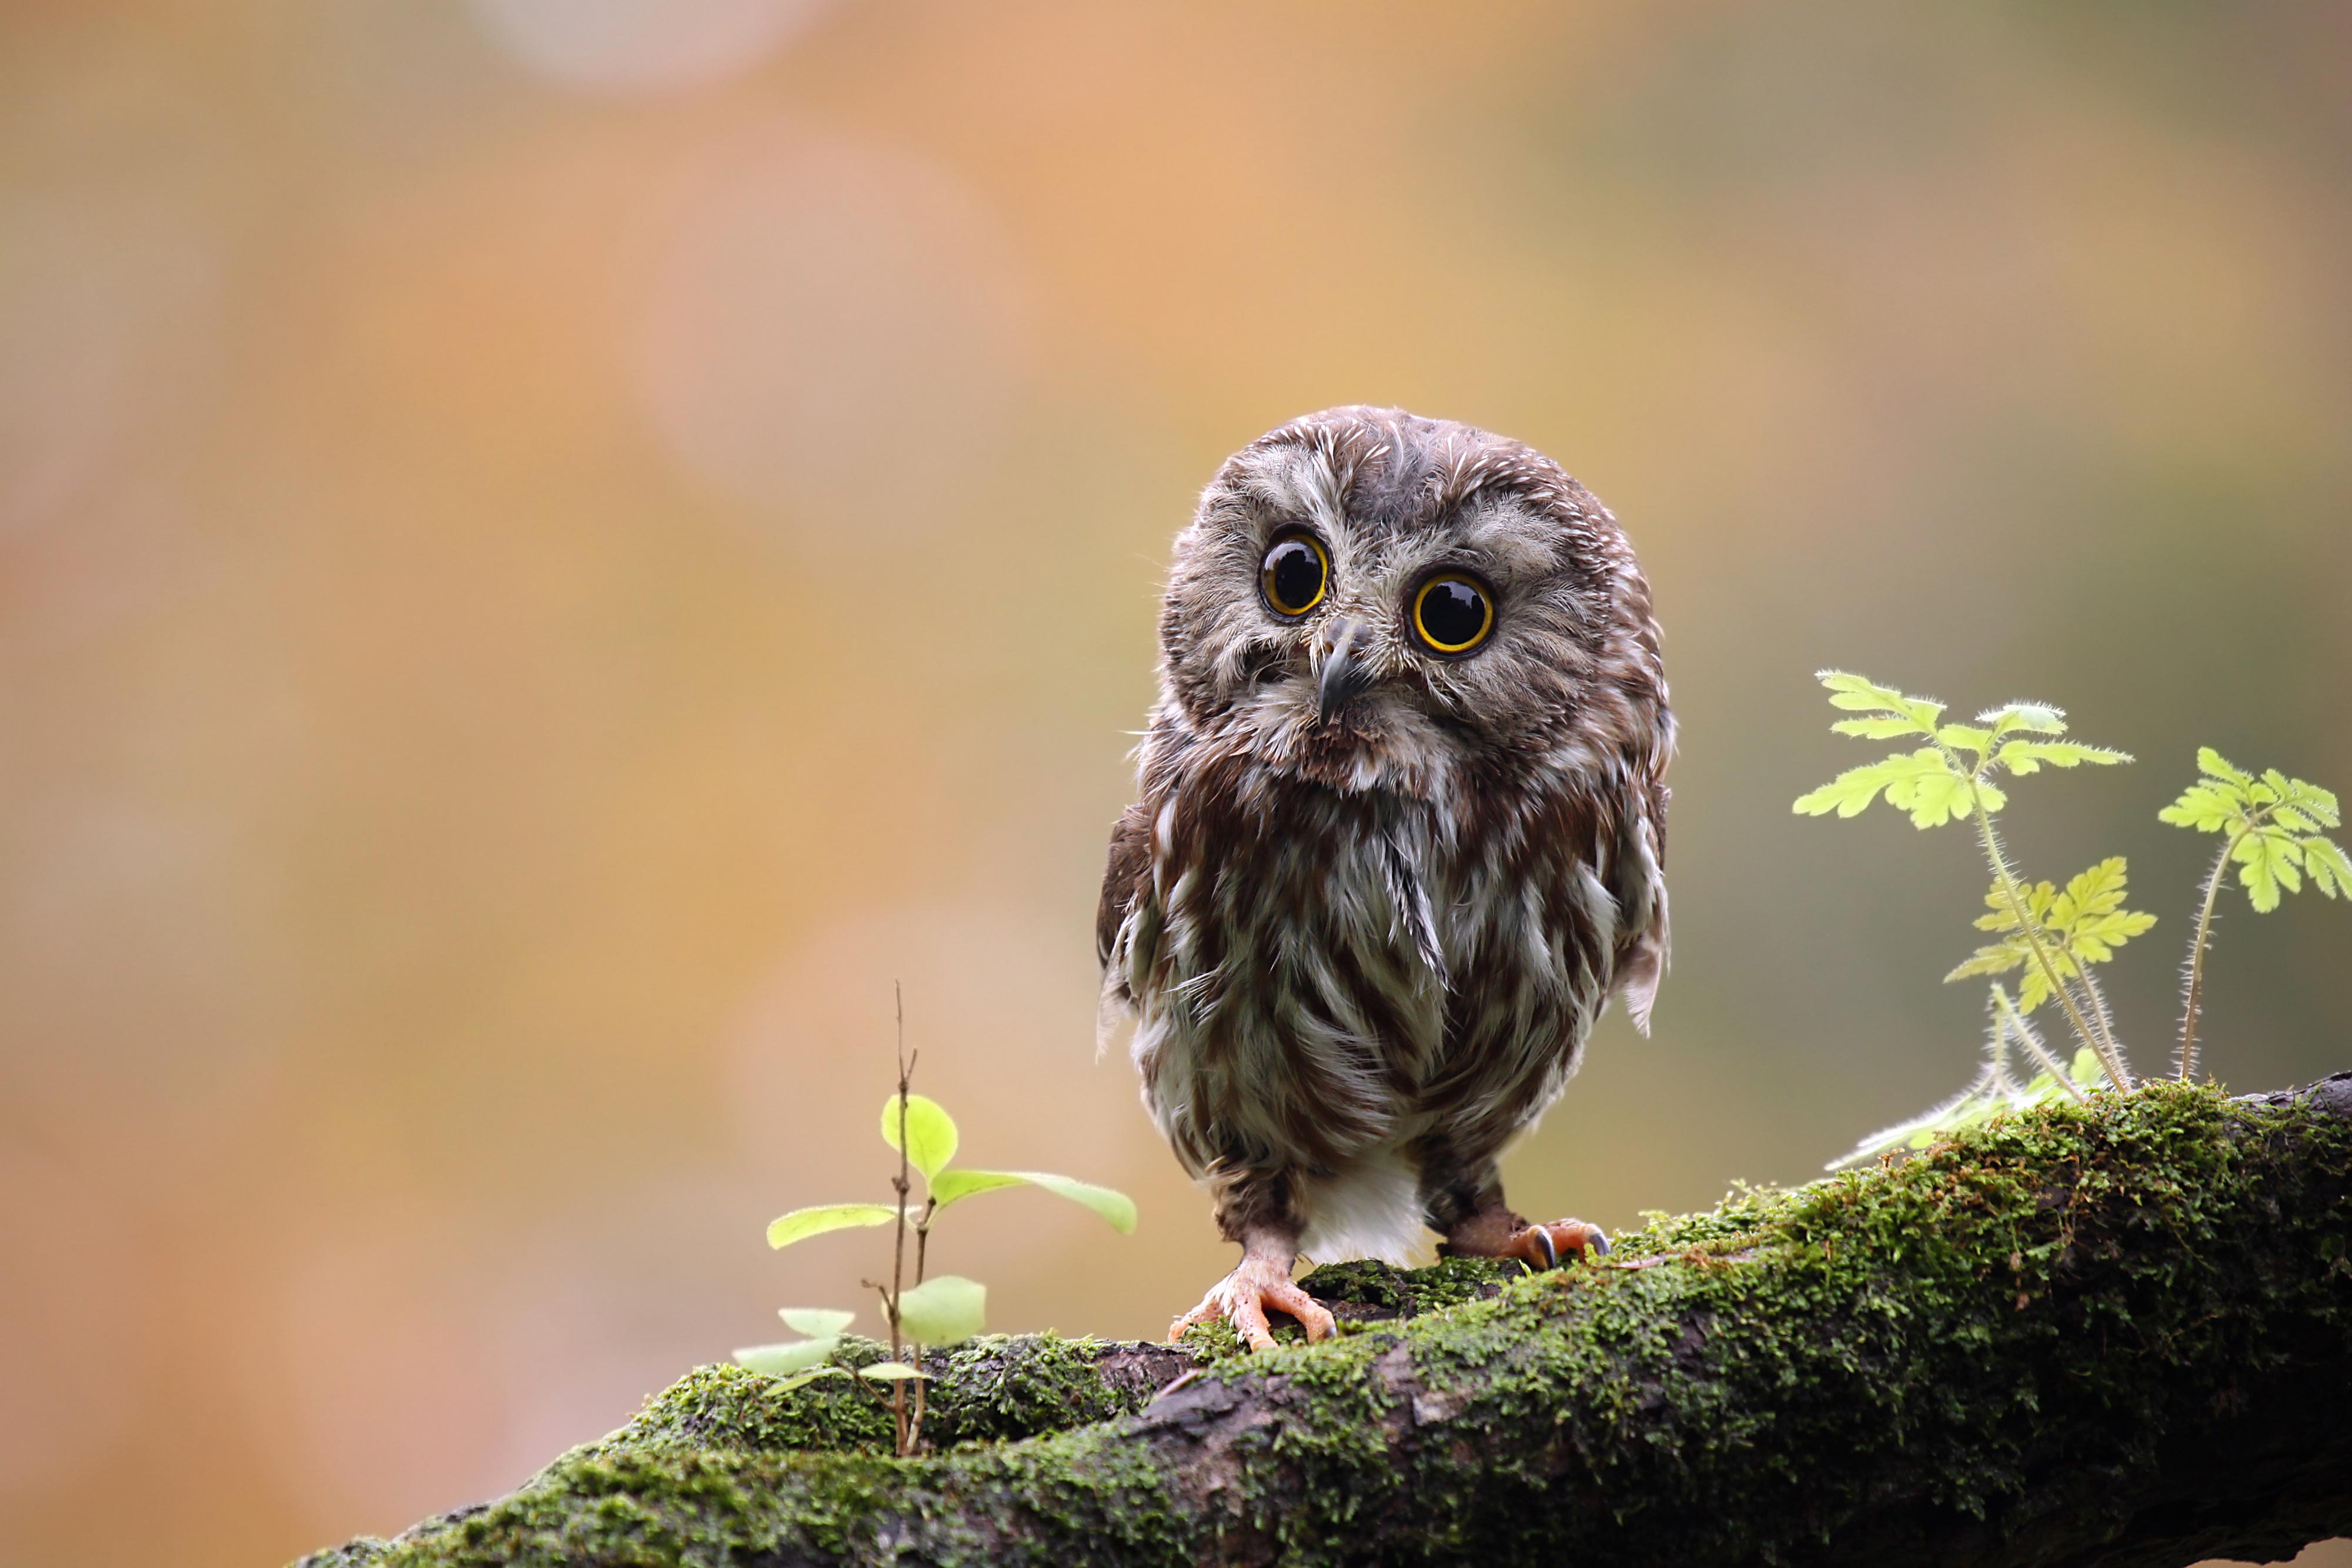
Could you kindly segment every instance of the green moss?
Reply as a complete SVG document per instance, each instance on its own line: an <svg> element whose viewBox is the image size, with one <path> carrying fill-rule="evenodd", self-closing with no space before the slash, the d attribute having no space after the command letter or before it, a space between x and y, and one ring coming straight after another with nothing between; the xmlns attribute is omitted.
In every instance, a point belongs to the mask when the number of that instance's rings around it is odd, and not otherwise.
<svg viewBox="0 0 2352 1568"><path fill-rule="evenodd" d="M1178 1342L1206 1365L1237 1358L1244 1358L1250 1354L1248 1344L1229 1322L1220 1322L1193 1324L1184 1330Z"/></svg>
<svg viewBox="0 0 2352 1568"><path fill-rule="evenodd" d="M1299 1284L1332 1311L1343 1334L1366 1331L1370 1326L1441 1310L1496 1294L1503 1281L1526 1274L1526 1266L1518 1261L1453 1257L1423 1269L1405 1270L1377 1261L1357 1260L1317 1267ZM1250 1356L1249 1346L1229 1324L1220 1322L1189 1327L1180 1341L1206 1364L1216 1365ZM1306 1343L1303 1327L1285 1313L1271 1316L1272 1333L1279 1345Z"/></svg>
<svg viewBox="0 0 2352 1568"><path fill-rule="evenodd" d="M656 1396L625 1428L575 1454L665 1448L711 1449L770 1455L813 1452L890 1453L894 1447L895 1421L877 1397L843 1378L825 1378L785 1391L781 1380L730 1364L699 1367ZM1050 1334L1022 1336L989 1335L925 1359L934 1377L927 1392L924 1433L932 1448L1009 1441L1111 1419L1143 1407L1154 1389L1133 1380L1108 1382L1098 1369L1111 1344L1097 1340L1070 1340ZM846 1337L840 1360L860 1367L886 1358L887 1349L874 1341Z"/></svg>
<svg viewBox="0 0 2352 1568"><path fill-rule="evenodd" d="M984 1336L947 1354L929 1401L926 1432L938 1446L1017 1439L1103 1421L1141 1409L1154 1391L1145 1386L1115 1386L1098 1375L1098 1364L1108 1346L1097 1340L1071 1341L1048 1334L1030 1336Z"/></svg>
<svg viewBox="0 0 2352 1568"><path fill-rule="evenodd" d="M782 1392L781 1380L730 1364L699 1367L656 1396L626 1427L583 1452L608 1452L622 1448L711 1448L754 1453L815 1451L887 1452L893 1445L894 1423L871 1396L844 1378L830 1377ZM851 1366L867 1365L887 1358L887 1346L855 1335L845 1337L838 1359Z"/></svg>
<svg viewBox="0 0 2352 1568"><path fill-rule="evenodd" d="M1472 1258L1447 1258L1428 1268L1408 1270L1372 1261L1346 1262L1316 1268L1300 1283L1320 1300L1332 1303L1342 1319L1359 1315L1346 1310L1349 1302L1377 1310L1378 1314L1410 1317L1494 1295L1504 1281L1525 1275L1526 1266L1515 1260Z"/></svg>
<svg viewBox="0 0 2352 1568"><path fill-rule="evenodd" d="M1926 1529L2107 1529L2123 1479L2148 1473L2171 1417L2228 1402L2240 1380L2352 1334L2352 1123L2280 1103L2229 1102L2209 1090L2158 1083L2137 1094L2008 1116L1912 1157L1789 1190L1740 1191L1708 1214L1653 1221L1605 1264L1517 1278L1465 1260L1411 1273L1352 1264L1312 1277L1325 1293L1402 1316L1358 1323L1337 1342L1220 1359L1170 1405L1212 1415L1244 1389L1257 1403L1217 1439L1237 1461L1208 1498L1160 1449L1162 1409L1123 1421L1150 1395L1088 1388L1097 1345L1050 1340L990 1340L956 1352L933 1392L940 1454L898 1462L846 1386L776 1395L768 1380L725 1366L693 1373L614 1437L569 1454L510 1499L338 1562L387 1568L500 1563L731 1563L853 1554L865 1561L1191 1563L1212 1536L1259 1535L1290 1563L1341 1562L1369 1521L1383 1523L1382 1559L1519 1563L1579 1554L1657 1564L1783 1561L1901 1486L1917 1488ZM1380 1375L1402 1363L1413 1373L1410 1396Z"/></svg>
<svg viewBox="0 0 2352 1568"><path fill-rule="evenodd" d="M386 1542L374 1537L360 1537L341 1546L312 1554L301 1560L302 1568L373 1568L390 1548Z"/></svg>

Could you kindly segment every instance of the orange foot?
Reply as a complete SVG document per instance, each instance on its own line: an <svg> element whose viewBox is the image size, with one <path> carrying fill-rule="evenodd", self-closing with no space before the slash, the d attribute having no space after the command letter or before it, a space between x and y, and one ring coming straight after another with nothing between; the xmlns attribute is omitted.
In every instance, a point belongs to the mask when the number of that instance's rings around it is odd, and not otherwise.
<svg viewBox="0 0 2352 1568"><path fill-rule="evenodd" d="M1520 1259L1538 1270L1558 1268L1562 1261L1590 1252L1596 1256L1605 1256L1610 1250L1609 1239L1600 1228L1570 1218L1547 1225L1526 1225L1512 1234L1498 1255Z"/></svg>
<svg viewBox="0 0 2352 1568"><path fill-rule="evenodd" d="M1187 1328L1221 1320L1230 1322L1253 1349L1271 1349L1274 1345L1266 1311L1271 1308L1289 1313L1303 1325L1309 1342L1331 1338L1336 1334L1336 1322L1331 1313L1290 1281L1288 1265L1273 1257L1246 1255L1234 1271L1209 1291L1198 1306L1172 1322L1169 1336L1171 1342L1179 1339Z"/></svg>

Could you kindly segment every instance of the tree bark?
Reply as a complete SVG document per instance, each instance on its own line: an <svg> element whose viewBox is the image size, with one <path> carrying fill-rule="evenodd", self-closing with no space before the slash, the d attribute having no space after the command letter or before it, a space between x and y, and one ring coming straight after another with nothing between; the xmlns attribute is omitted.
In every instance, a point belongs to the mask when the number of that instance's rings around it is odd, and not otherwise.
<svg viewBox="0 0 2352 1568"><path fill-rule="evenodd" d="M1612 1262L1502 1281L1489 1266L1323 1270L1310 1281L1352 1326L1337 1343L1247 1355L1036 1339L989 1340L932 1360L935 1454L894 1460L859 1394L838 1378L789 1394L739 1368L699 1369L611 1438L568 1454L509 1498L304 1561L379 1568L503 1563L613 1564L1509 1563L2037 1565L2166 1568L2216 1555L2274 1561L2352 1523L2352 1073L2300 1091L2241 1100L2171 1083L2003 1119L1914 1156L1785 1192L1757 1192L1625 1239Z"/></svg>

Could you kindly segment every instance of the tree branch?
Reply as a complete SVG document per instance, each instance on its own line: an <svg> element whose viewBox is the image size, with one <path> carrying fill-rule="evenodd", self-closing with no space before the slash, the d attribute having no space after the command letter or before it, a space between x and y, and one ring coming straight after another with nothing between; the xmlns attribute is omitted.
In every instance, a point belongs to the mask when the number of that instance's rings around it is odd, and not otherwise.
<svg viewBox="0 0 2352 1568"><path fill-rule="evenodd" d="M1198 1379L1153 1399L1194 1357L1181 1348L993 1339L932 1358L931 1455L891 1459L886 1422L821 1383L785 1396L740 1368L701 1368L611 1438L568 1454L508 1499L306 1560L316 1568L445 1568L453 1564L1239 1563L1341 1562L2055 1565L2167 1568L2209 1556L2280 1557L2352 1523L2352 1073L2292 1093L2238 1100L2171 1082L2006 1118L1911 1158L1785 1192L1759 1192L1623 1239L1614 1261L1496 1283L1490 1266L1322 1270L1312 1281L1354 1326L1335 1343L1203 1359Z"/></svg>

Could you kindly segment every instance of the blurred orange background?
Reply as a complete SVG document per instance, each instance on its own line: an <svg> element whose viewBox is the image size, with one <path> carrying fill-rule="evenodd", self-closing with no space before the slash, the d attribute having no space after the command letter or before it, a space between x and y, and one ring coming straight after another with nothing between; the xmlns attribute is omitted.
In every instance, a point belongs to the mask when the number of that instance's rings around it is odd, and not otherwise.
<svg viewBox="0 0 2352 1568"><path fill-rule="evenodd" d="M996 1196L951 1215L934 1259L989 1282L996 1327L1151 1335L1228 1261L1137 1104L1129 1064L1095 1056L1091 924L1101 852L1152 687L1155 597L1169 539L1221 456L1286 416L1338 402L1389 402L1517 434L1557 456L1619 512L1656 584L1685 744L1674 774L1675 967L1648 1041L1610 1019L1577 1085L1508 1168L1521 1207L1620 1224L1713 1200L1732 1178L1801 1182L1864 1133L1957 1088L1973 1068L1981 994L1937 981L1969 949L1984 875L1959 835L1792 818L1790 799L1869 753L1831 737L1811 670L1845 664L1962 704L2046 697L2137 767L2024 781L2009 828L2028 870L2053 877L2119 852L2161 925L2113 965L2112 989L2143 1068L2160 1066L2201 841L2155 822L2200 744L2351 789L2352 11L2343 7L1563 5L829 4L824 0L17 1L0 16L0 1557L12 1563L261 1563L501 1490L694 1364L778 1333L780 1304L867 1304L877 1232L768 1251L761 1225L797 1204L881 1196L894 979L925 1087L959 1113L972 1162L1066 1169L1138 1197L1133 1239L1037 1194ZM2210 1066L2248 1091L2352 1066L2352 912L2305 897L2264 918L2229 904L2212 973Z"/></svg>

